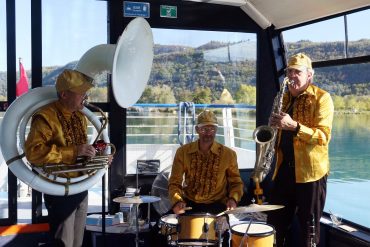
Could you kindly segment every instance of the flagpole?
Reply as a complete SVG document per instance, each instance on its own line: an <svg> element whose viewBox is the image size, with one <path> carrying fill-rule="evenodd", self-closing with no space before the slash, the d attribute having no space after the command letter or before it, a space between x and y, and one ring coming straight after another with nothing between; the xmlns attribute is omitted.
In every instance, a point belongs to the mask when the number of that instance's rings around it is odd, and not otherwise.
<svg viewBox="0 0 370 247"><path fill-rule="evenodd" d="M19 69L19 79L21 76L21 66L20 66L22 59L23 58L19 57L19 61L18 65Z"/></svg>

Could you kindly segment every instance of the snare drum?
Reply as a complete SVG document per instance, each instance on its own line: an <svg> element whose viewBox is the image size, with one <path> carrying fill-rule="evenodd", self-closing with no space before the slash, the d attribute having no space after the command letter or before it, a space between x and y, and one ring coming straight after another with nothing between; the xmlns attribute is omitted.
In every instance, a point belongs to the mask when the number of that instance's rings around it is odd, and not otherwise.
<svg viewBox="0 0 370 247"><path fill-rule="evenodd" d="M179 223L178 230L178 237L177 244L181 246L204 246L215 245L218 241L216 230L215 225L216 227L216 216L206 213L208 214L195 213L197 214L183 214L178 216Z"/></svg>
<svg viewBox="0 0 370 247"><path fill-rule="evenodd" d="M177 230L178 220L176 214L169 214L161 217L159 224L161 234L166 236L166 237L168 244L172 245L175 243L173 242L177 240Z"/></svg>
<svg viewBox="0 0 370 247"><path fill-rule="evenodd" d="M241 246L240 244L248 227L249 223L241 223L243 224L238 224L231 227L232 239L232 247L246 246L261 247L272 247L274 243L274 239L275 237L274 232L274 228L270 225L265 224L261 223L251 223L251 224Z"/></svg>

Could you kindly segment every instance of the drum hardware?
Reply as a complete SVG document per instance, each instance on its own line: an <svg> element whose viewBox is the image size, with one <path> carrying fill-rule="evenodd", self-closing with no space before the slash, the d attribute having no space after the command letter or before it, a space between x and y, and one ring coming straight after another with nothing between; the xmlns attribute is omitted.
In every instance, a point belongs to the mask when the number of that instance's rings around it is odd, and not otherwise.
<svg viewBox="0 0 370 247"><path fill-rule="evenodd" d="M218 246L221 247L222 247L223 241L223 236L222 238L223 231L224 233L227 228L224 225L225 221L227 225L229 224L224 216L221 216L216 218L216 228L218 240Z"/></svg>
<svg viewBox="0 0 370 247"><path fill-rule="evenodd" d="M244 241L245 237L246 237L251 225L252 221L252 219L250 219L249 223L245 232L240 242L240 243L239 247L242 247L242 245Z"/></svg>
<svg viewBox="0 0 370 247"><path fill-rule="evenodd" d="M138 247L139 245L140 240L139 239L139 229L138 210L139 204L146 203L150 203L155 202L160 200L160 198L159 197L151 196L144 196L146 195L141 196L139 195L140 196L128 197L118 197L113 199L114 202L128 204L135 204L134 207L136 220L135 221L135 246ZM150 218L149 221L150 223Z"/></svg>

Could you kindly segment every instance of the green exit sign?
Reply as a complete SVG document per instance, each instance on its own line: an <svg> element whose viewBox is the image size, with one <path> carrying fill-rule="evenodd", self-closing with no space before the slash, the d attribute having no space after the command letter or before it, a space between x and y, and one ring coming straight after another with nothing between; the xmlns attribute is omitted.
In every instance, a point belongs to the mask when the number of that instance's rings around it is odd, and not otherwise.
<svg viewBox="0 0 370 247"><path fill-rule="evenodd" d="M177 6L160 5L160 17L169 18L177 18Z"/></svg>

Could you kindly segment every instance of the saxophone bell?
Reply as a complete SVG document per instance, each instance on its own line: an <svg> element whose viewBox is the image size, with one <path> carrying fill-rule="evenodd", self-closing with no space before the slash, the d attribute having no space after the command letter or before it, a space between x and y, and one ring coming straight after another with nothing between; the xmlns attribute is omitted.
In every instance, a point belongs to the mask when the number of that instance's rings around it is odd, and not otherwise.
<svg viewBox="0 0 370 247"><path fill-rule="evenodd" d="M270 166L273 160L274 152L273 146L275 142L276 136L276 130L268 125L263 125L256 128L253 133L253 138L257 145L256 152L256 162L252 176L253 176L254 181L262 182L270 171Z"/></svg>

